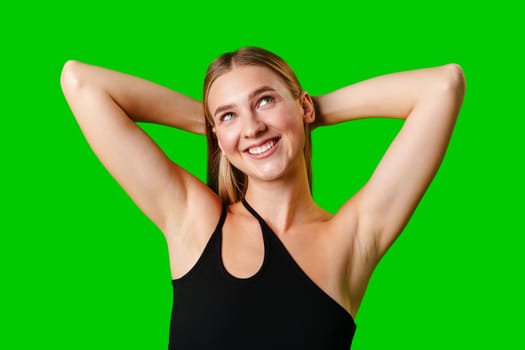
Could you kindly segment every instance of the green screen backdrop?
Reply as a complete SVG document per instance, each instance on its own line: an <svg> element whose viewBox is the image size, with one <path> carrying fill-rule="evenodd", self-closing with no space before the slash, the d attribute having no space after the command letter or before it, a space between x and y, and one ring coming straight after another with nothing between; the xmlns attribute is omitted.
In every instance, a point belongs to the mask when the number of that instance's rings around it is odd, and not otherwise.
<svg viewBox="0 0 525 350"><path fill-rule="evenodd" d="M523 224L523 59L523 10L509 1L471 3L450 1L428 2L355 1L283 2L115 2L94 0L87 2L28 3L1 5L2 134L2 219L0 225L0 349L167 349L172 296L167 247L163 236L124 193L90 150L62 95L58 81L64 61L74 59L138 75L199 99L206 67L219 54L250 44L272 50L291 63L303 85L313 96L382 74L458 62L463 68L468 86L465 99L444 163L405 230L377 267L357 317L358 329L352 349L524 349ZM319 204L333 212L364 184L402 124L398 119L367 119L314 131L314 193ZM172 159L205 180L205 141L202 137L159 126L142 125Z"/></svg>

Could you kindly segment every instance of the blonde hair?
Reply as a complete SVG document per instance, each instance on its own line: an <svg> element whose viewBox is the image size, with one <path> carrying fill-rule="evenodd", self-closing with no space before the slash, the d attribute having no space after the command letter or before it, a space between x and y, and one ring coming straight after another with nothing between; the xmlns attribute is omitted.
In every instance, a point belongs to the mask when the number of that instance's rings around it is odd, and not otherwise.
<svg viewBox="0 0 525 350"><path fill-rule="evenodd" d="M257 47L245 47L233 52L225 53L216 59L208 68L204 82L203 97L204 112L206 120L206 132L208 144L208 168L207 178L208 186L217 193L225 204L235 203L244 197L248 184L248 177L228 161L219 148L217 139L213 130L214 122L208 107L208 98L210 87L218 77L227 73L238 66L261 66L269 69L279 76L287 87L294 98L299 99L303 91L295 74L291 68L283 59L271 52ZM309 185L311 190L312 177L311 170L311 140L309 124L305 124L305 139L304 154Z"/></svg>

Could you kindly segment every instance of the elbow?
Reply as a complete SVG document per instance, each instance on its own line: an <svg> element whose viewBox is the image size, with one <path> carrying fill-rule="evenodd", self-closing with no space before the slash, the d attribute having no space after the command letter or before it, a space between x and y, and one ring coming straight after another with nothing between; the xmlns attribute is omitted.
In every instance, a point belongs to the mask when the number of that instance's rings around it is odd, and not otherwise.
<svg viewBox="0 0 525 350"><path fill-rule="evenodd" d="M79 89L82 85L82 83L79 74L79 67L81 64L80 62L73 60L68 60L64 65L61 72L60 82L62 90L65 92L69 90Z"/></svg>
<svg viewBox="0 0 525 350"><path fill-rule="evenodd" d="M465 93L466 85L465 78L463 70L460 65L454 63L443 66L444 72L444 81L441 86L447 91L462 99Z"/></svg>

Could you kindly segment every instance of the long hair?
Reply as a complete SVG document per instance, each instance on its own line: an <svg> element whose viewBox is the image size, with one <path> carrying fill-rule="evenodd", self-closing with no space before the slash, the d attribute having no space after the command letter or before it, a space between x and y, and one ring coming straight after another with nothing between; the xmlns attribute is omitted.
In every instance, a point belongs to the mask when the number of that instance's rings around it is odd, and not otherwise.
<svg viewBox="0 0 525 350"><path fill-rule="evenodd" d="M217 193L225 204L235 203L243 198L246 192L248 184L248 177L228 161L220 149L215 133L213 132L214 122L208 107L208 97L210 88L216 79L239 66L261 66L269 69L280 77L294 98L299 99L303 91L295 74L291 68L283 59L271 52L257 47L245 47L233 52L225 53L216 59L208 68L204 82L203 95L203 103L206 122L206 131L208 146L208 157L207 178L208 186ZM305 124L305 145L303 150L308 180L311 192L312 184L311 159L311 137L309 124Z"/></svg>

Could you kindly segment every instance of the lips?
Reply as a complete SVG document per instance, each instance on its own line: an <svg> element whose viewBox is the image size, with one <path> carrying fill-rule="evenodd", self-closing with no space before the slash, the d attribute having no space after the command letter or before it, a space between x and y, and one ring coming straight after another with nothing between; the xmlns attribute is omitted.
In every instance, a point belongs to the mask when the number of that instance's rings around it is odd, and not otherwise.
<svg viewBox="0 0 525 350"><path fill-rule="evenodd" d="M251 146L244 151L245 152L253 156L260 156L265 155L265 154L270 152L277 144L279 140L278 136L277 138L274 138L268 139L256 145Z"/></svg>

